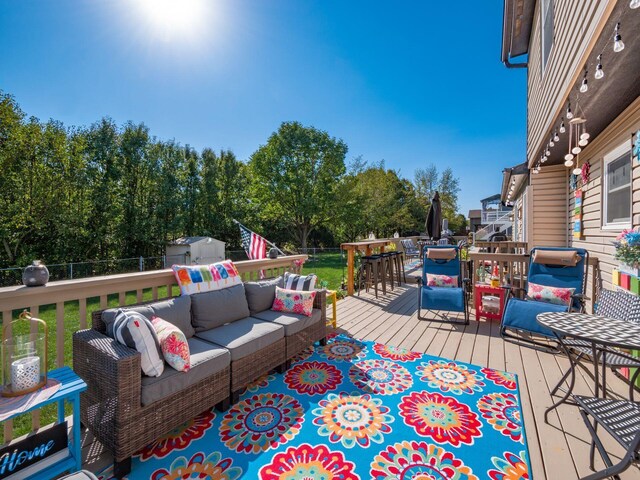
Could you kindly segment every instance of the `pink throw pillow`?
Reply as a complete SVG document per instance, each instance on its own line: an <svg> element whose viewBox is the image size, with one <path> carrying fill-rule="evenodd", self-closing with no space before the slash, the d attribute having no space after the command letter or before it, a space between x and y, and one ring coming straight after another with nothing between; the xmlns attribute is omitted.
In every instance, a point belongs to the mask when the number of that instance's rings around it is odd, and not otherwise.
<svg viewBox="0 0 640 480"><path fill-rule="evenodd" d="M559 305L569 306L572 302L572 296L575 290L575 288L552 287L533 283L528 283L527 298L533 300Z"/></svg>
<svg viewBox="0 0 640 480"><path fill-rule="evenodd" d="M151 321L160 343L161 348L165 361L173 368L179 371L186 372L190 369L190 352L187 340L184 334L179 328L167 321L159 317L153 317Z"/></svg>
<svg viewBox="0 0 640 480"><path fill-rule="evenodd" d="M304 291L283 289L276 286L275 298L271 310L287 313L293 313L308 316L312 316L313 304L316 295L316 291Z"/></svg>
<svg viewBox="0 0 640 480"><path fill-rule="evenodd" d="M436 287L453 288L458 287L458 276L452 276L432 274L427 274L427 286L432 287Z"/></svg>

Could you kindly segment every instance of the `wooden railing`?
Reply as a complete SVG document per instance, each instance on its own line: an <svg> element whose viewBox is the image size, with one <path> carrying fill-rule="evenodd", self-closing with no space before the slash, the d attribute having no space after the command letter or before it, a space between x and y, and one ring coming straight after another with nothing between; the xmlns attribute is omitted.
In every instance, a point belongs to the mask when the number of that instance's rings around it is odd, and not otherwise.
<svg viewBox="0 0 640 480"><path fill-rule="evenodd" d="M476 241L473 246L480 248L485 249L490 253L496 253L496 249L499 249L499 253L511 253L526 254L528 251L528 242L506 241L499 241L495 242L489 241Z"/></svg>
<svg viewBox="0 0 640 480"><path fill-rule="evenodd" d="M479 281L478 274L481 265L484 265L485 269L489 273L493 271L493 267L497 264L501 285L508 284L516 288L525 288L527 279L530 255L526 254L503 253L469 252L468 255L470 265L465 268L469 268L468 276L472 281L473 286ZM596 301L600 283L599 263L598 258L590 255L587 267L586 294L588 299L587 304L587 311L592 311L592 305Z"/></svg>
<svg viewBox="0 0 640 480"><path fill-rule="evenodd" d="M171 297L178 293L175 278L171 269L161 270L131 273L52 282L40 287L12 286L0 289L0 310L3 324L8 325L24 309L28 309L34 317L40 316L46 308L47 321L49 325L49 370L70 363L71 343L71 335L75 330L87 328L89 324L88 319L93 310L139 302ZM299 272L301 263L307 259L307 255L293 255L273 259L251 260L234 262L244 281L259 279L261 270L266 277L278 276L286 271ZM4 425L4 441L9 441L13 434L13 423L8 421ZM39 410L32 414L32 428L36 429L40 427Z"/></svg>

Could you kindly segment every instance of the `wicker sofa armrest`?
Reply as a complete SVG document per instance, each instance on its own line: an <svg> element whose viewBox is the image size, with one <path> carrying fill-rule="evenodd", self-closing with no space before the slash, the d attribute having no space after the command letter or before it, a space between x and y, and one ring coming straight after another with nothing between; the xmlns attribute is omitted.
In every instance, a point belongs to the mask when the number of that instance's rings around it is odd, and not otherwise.
<svg viewBox="0 0 640 480"><path fill-rule="evenodd" d="M99 440L117 449L115 436L112 431L114 423L104 419L113 419L121 426L134 421L136 411L140 409L141 387L141 357L140 353L93 329L77 331L73 336L73 369L87 384L87 390L81 397L81 415L83 423L90 428Z"/></svg>
<svg viewBox="0 0 640 480"><path fill-rule="evenodd" d="M316 295L314 301L313 308L319 309L322 313L322 321L326 324L326 307L327 303L326 296L326 289L316 289Z"/></svg>

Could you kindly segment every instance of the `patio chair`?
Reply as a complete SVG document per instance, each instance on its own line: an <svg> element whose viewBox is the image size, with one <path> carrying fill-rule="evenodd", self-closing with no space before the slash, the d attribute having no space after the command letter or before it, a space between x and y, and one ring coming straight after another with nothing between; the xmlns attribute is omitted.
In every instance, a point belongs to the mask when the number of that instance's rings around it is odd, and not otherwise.
<svg viewBox="0 0 640 480"><path fill-rule="evenodd" d="M595 310L596 315L623 320L629 322L640 323L640 297L623 291L615 291L604 289L599 292ZM636 368L635 373L629 377L629 399L633 402L636 381L640 373L640 358L634 357L617 349L606 347L597 349L599 363L605 363L604 367L617 368ZM584 357L592 358L592 344L583 340L566 338L563 343L577 355L572 363L576 363ZM569 368L551 392L553 396L571 372ZM602 380L603 394L606 398L606 378L603 372Z"/></svg>
<svg viewBox="0 0 640 480"><path fill-rule="evenodd" d="M431 311L443 321L458 323L469 324L466 289L469 279L463 279L458 246L439 246L425 246L423 253L423 269L422 276L418 280L419 287L418 292L418 319L423 320L434 320L421 315L421 309L425 309ZM456 277L455 286L439 286L429 285L427 275L443 275L449 277ZM460 312L464 314L464 323L436 313L435 310L453 312Z"/></svg>
<svg viewBox="0 0 640 480"><path fill-rule="evenodd" d="M534 338L541 337L549 339L555 339L554 333L549 329L539 324L536 319L538 314L548 312L585 311L584 307L588 253L585 249L568 248L537 247L531 250L529 267L527 279L527 285L534 284L549 287L574 288L569 305L560 305L531 299L526 297L527 291L522 288L515 288L511 286L504 286L508 291L501 323L500 333L503 339L524 346L531 346L544 350L559 351L558 345L553 346ZM513 294L517 291L524 292L523 298L518 298ZM521 334L516 336L515 331Z"/></svg>
<svg viewBox="0 0 640 480"><path fill-rule="evenodd" d="M401 240L401 244L404 250L405 256L407 258L416 258L420 257L420 252L418 248L411 239L406 238Z"/></svg>
<svg viewBox="0 0 640 480"><path fill-rule="evenodd" d="M592 438L590 454L590 469L595 471L594 464L595 447L597 448L607 468L582 478L585 480L595 480L613 477L619 480L619 474L625 471L634 463L640 462L640 404L632 401L607 399L581 396L573 396L579 407L582 418ZM620 461L614 466L596 431L599 424L622 446L625 451ZM593 425L589 418L593 419Z"/></svg>

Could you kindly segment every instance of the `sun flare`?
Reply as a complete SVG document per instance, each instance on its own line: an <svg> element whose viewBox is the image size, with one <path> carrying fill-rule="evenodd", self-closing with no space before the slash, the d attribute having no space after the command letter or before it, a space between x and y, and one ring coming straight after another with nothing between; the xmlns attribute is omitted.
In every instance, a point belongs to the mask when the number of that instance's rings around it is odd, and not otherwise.
<svg viewBox="0 0 640 480"><path fill-rule="evenodd" d="M182 35L194 35L204 24L207 12L207 0L136 0L140 10L142 17L146 20L150 27L163 34L171 36Z"/></svg>

